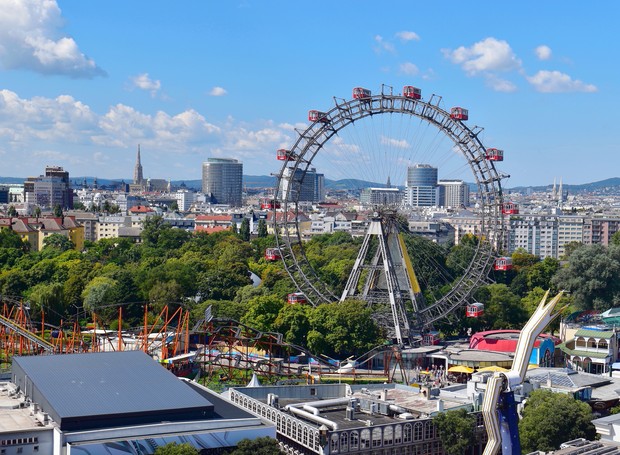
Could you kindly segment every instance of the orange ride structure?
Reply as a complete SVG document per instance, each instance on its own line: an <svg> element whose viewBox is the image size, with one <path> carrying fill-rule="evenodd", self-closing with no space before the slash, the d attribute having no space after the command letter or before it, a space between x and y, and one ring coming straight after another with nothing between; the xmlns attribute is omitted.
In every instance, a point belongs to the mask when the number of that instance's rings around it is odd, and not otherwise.
<svg viewBox="0 0 620 455"><path fill-rule="evenodd" d="M40 310L41 321L31 321L29 304L18 298L0 296L0 360L5 363L9 363L14 355L36 355L107 351L142 350L160 361L176 355L189 353L189 311L180 307L173 311L167 305L154 317L149 311L149 305L143 304L144 315L142 326L134 329L123 329L123 304L118 305L118 330L106 330L99 315L91 312L89 320L93 321L81 327L78 321L62 321L57 327L45 322L45 310Z"/></svg>

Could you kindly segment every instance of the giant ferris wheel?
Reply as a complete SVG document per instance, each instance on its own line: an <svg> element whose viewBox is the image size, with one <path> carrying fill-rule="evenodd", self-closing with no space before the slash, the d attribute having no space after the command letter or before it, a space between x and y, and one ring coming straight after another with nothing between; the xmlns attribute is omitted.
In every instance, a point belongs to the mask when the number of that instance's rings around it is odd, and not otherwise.
<svg viewBox="0 0 620 455"><path fill-rule="evenodd" d="M507 176L497 171L495 164L503 159L503 151L484 147L481 139L482 127L467 127L468 111L459 107L444 110L442 98L434 94L426 101L417 87L405 86L401 94L394 94L391 87L383 85L378 95L364 88L355 88L351 99L334 98L334 106L325 111L310 110L308 127L297 129L297 139L291 148L278 150L277 158L283 162L275 193L275 203L281 210L272 218L279 252L289 277L310 304L333 303L351 297L391 306L392 321L398 343L407 343L414 332L426 330L442 319L449 318L471 301L472 292L485 283L503 239L503 214L506 208L502 198L501 180ZM320 278L304 245L313 223L306 218L308 195L304 183L322 173L327 178L363 187L381 184L382 188L402 189L411 165L437 169L447 182L454 181L471 182L475 187L472 209L476 216L475 242L470 242L466 262L456 271L438 263L432 248L440 248L431 242L404 242L398 230L403 229L402 220L418 216L410 211L405 213L395 203L375 204L358 256L344 291L335 289ZM445 282L432 285L425 275L424 269L435 269L434 276L445 276ZM384 294L368 292L373 280L384 284ZM414 258L408 258L407 250L413 251ZM363 265L366 255L372 257Z"/></svg>

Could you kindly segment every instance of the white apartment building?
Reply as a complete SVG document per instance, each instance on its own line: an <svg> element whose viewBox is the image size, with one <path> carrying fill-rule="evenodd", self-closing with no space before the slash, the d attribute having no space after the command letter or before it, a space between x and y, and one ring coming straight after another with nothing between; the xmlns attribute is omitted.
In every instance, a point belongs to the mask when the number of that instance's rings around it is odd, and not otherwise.
<svg viewBox="0 0 620 455"><path fill-rule="evenodd" d="M137 216L105 216L100 218L96 226L96 240L104 238L115 238L119 237L119 230L122 228L140 228L145 217Z"/></svg>

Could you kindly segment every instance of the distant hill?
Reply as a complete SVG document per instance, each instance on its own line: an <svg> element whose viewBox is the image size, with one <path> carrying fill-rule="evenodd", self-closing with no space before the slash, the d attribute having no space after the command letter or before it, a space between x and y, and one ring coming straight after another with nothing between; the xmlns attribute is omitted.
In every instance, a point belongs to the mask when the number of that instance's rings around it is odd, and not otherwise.
<svg viewBox="0 0 620 455"><path fill-rule="evenodd" d="M563 184L563 190L573 194L580 193L585 193L605 191L610 191L620 192L620 177L615 177L599 181L579 185ZM517 192L524 192L530 189L537 192L551 191L554 185L550 184L549 185L541 186L519 187L509 188L509 190ZM558 181L555 187L559 189L559 183Z"/></svg>
<svg viewBox="0 0 620 455"><path fill-rule="evenodd" d="M614 177L594 182L577 185L563 184L563 189L571 194L584 193L620 193L620 177ZM385 187L385 184L354 179L331 180L326 178L325 183L326 189L337 190L355 190L370 187ZM251 188L273 188L276 184L276 176L267 176L243 175L244 187ZM521 192L533 191L538 192L551 191L553 184L541 186L524 186L504 188L508 191ZM172 181L173 186L177 187L183 185L189 189L200 191L203 183L199 178L195 180L180 180ZM130 183L133 179L107 179L97 178L98 186L103 187L117 187L121 182ZM26 179L22 177L0 177L0 184L22 184ZM85 178L89 186L93 184L94 177L72 177L71 181L78 187L82 182ZM473 183L469 183L471 191L477 191L477 186Z"/></svg>

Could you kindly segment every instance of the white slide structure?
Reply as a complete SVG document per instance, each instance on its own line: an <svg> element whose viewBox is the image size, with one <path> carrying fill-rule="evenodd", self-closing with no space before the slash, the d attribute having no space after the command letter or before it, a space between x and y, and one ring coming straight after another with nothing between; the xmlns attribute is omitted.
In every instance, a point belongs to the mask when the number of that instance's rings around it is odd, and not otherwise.
<svg viewBox="0 0 620 455"><path fill-rule="evenodd" d="M557 294L551 301L547 303L549 291L547 291L537 308L523 328L519 337L511 370L505 373L495 372L488 381L482 405L482 411L488 438L488 442L482 455L496 455L502 444L500 429L500 421L497 410L498 403L501 395L504 391L510 391L523 382L536 339L546 326L562 312L565 307L560 308L557 312L552 313L554 308L562 296L563 291Z"/></svg>

